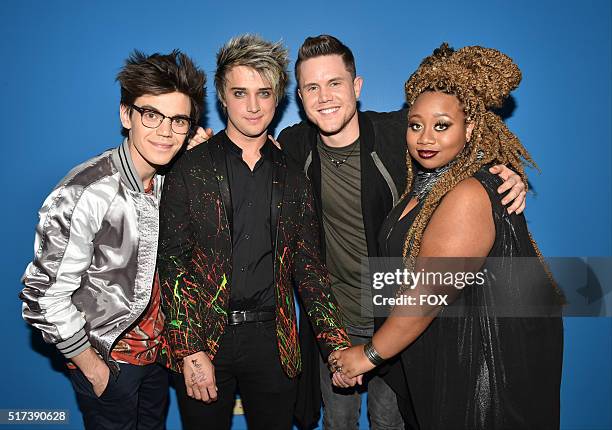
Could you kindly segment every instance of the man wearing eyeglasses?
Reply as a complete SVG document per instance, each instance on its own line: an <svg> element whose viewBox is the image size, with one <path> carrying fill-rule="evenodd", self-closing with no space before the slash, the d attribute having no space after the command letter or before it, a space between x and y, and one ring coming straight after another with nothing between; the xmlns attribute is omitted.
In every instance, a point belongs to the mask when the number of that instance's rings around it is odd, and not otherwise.
<svg viewBox="0 0 612 430"><path fill-rule="evenodd" d="M163 344L161 334L165 319L160 309L160 291L156 268L160 200L163 178L156 171L170 162L182 146L198 119L203 105L205 74L184 54L174 50L170 55L133 53L117 76L121 87L120 118L125 139L123 144L77 166L58 184L44 202L35 238L35 256L23 276L25 287L19 296L23 301L23 316L26 321L41 330L45 341L55 344L68 361L69 373L87 429L164 429L168 395L168 375L155 361Z"/></svg>

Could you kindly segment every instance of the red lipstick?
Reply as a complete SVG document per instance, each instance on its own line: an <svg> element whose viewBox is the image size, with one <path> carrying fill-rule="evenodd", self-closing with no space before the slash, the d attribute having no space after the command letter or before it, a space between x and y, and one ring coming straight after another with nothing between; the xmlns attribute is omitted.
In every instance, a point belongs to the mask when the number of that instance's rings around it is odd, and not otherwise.
<svg viewBox="0 0 612 430"><path fill-rule="evenodd" d="M425 159L429 159L433 157L438 154L439 151L419 150L417 151L420 158Z"/></svg>

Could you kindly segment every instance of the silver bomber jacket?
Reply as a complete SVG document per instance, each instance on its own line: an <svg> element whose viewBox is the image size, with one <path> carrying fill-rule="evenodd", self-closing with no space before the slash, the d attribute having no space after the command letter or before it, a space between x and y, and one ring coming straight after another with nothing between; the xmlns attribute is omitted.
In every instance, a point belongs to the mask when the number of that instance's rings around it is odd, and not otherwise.
<svg viewBox="0 0 612 430"><path fill-rule="evenodd" d="M154 194L146 194L132 161L126 139L123 144L77 166L60 182L46 199L39 212L40 220L36 230L34 260L28 265L22 279L25 287L19 295L23 302L22 314L25 321L41 330L45 341L56 345L66 358L74 357L92 345L113 370L118 371L118 365L109 357L116 340L142 315L149 303L155 274L158 239L159 209L163 177L156 176Z"/></svg>

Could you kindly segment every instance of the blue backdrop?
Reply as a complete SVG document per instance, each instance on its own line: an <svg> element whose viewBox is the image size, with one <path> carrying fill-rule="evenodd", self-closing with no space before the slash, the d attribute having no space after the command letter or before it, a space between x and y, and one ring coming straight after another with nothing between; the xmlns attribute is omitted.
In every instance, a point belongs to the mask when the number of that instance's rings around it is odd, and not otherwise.
<svg viewBox="0 0 612 430"><path fill-rule="evenodd" d="M1 173L4 198L0 226L6 244L0 249L0 277L3 281L0 320L4 335L1 358L0 408L70 409L73 422L64 428L82 428L70 383L61 372L61 358L22 322L17 294L21 287L19 279L33 252L33 236L37 210L48 192L72 166L120 142L118 111L119 89L113 78L127 55L134 47L149 53L179 48L191 55L212 79L216 51L230 36L251 31L271 40L282 40L290 47L292 59L305 36L327 33L336 35L355 51L358 73L365 79L361 100L362 110L395 110L403 105L403 83L423 58L444 40L456 47L472 44L494 47L510 55L523 70L523 82L514 95L516 107L508 121L510 128L520 137L538 163L542 173L532 172L527 214L532 231L546 256L608 256L612 255L611 212L611 1L444 1L430 2L310 0L302 2L112 1L105 2L5 0L1 4L1 115L5 161ZM608 318L565 318L565 350L562 395L562 427L566 429L612 429L612 320ZM276 132L300 119L293 89L287 108L280 115ZM208 90L206 126L223 129L211 84ZM168 420L169 429L180 428L174 397ZM244 420L237 419L234 428L244 428Z"/></svg>

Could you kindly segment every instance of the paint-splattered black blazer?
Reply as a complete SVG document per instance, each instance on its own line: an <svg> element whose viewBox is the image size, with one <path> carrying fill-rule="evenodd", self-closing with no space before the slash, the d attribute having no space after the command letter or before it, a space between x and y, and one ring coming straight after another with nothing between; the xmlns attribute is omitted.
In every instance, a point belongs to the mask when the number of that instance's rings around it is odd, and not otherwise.
<svg viewBox="0 0 612 430"><path fill-rule="evenodd" d="M204 351L213 359L227 323L231 284L232 256L232 211L230 191L221 136L217 134L207 142L181 156L166 175L160 208L160 242L158 254L158 266L162 295L162 308L166 317L162 358L172 370L181 371L181 359L198 351ZM336 301L330 289L328 273L320 257L319 246L319 225L314 209L311 188L301 171L288 166L282 152L275 147L272 152L273 168L271 211L272 232L274 243L274 278L276 305L276 329L282 367L290 378L302 371L293 293L295 285L315 331L324 356L336 349L350 345L348 337L341 324Z"/></svg>

